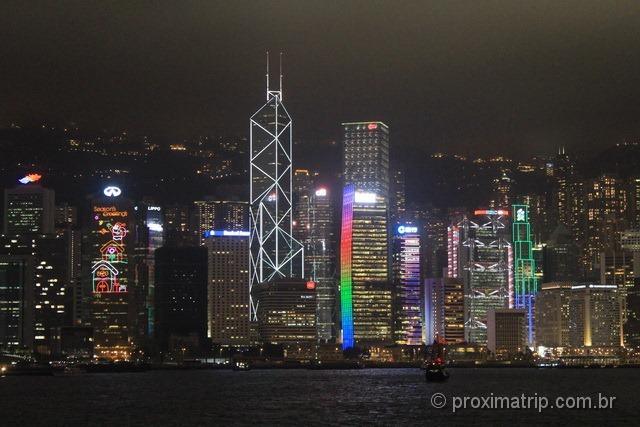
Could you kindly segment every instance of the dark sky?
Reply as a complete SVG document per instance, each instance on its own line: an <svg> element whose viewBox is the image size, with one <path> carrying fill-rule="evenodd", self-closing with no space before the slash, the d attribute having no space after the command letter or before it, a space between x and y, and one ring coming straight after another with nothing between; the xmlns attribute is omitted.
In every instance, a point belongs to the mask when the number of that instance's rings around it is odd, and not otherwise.
<svg viewBox="0 0 640 427"><path fill-rule="evenodd" d="M285 51L285 101L294 119L294 136L307 141L337 137L341 121L379 119L392 126L392 149L407 149L415 144L430 150L470 153L503 151L509 154L551 152L560 144L577 149L593 149L640 136L640 1L396 1L232 1L174 2L129 0L120 2L4 1L0 7L0 123L69 119L91 128L125 129L173 137L209 132L242 133L248 126L248 117L264 99L264 50Z"/></svg>

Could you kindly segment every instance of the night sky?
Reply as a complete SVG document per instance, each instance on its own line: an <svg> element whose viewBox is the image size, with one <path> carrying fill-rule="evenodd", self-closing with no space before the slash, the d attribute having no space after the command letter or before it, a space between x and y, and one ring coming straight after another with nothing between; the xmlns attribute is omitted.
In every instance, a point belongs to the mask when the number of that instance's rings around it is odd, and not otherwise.
<svg viewBox="0 0 640 427"><path fill-rule="evenodd" d="M242 134L248 127L248 118L264 99L264 50L272 50L272 64L277 63L277 51L285 51L285 102L294 119L294 138L311 142L339 137L339 122L370 119L387 121L392 131L392 150L421 145L425 150L477 154L485 150L513 155L555 152L556 146L591 150L640 137L640 1L385 1L312 2L308 1L231 1L176 2L4 1L0 7L0 124L73 121L89 129L126 129L176 139L206 133Z"/></svg>

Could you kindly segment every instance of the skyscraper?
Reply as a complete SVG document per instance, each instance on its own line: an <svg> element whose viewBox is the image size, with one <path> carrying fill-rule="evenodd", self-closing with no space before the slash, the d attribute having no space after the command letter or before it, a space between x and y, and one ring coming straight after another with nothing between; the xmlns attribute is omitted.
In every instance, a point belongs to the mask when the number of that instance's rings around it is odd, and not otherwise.
<svg viewBox="0 0 640 427"><path fill-rule="evenodd" d="M135 317L132 316L135 293L130 287L134 282L130 259L133 252L135 237L135 226L132 202L124 197L120 188L107 185L100 196L93 198L91 202L91 216L86 234L83 253L88 303L92 309L90 322L94 329L95 354L101 357L116 359L126 359L130 356L135 336Z"/></svg>
<svg viewBox="0 0 640 427"><path fill-rule="evenodd" d="M343 348L350 348L357 344L388 342L392 340L392 297L388 271L387 206L383 197L371 192L357 191L353 185L349 185L344 188L342 213L340 263L340 279L342 331Z"/></svg>
<svg viewBox="0 0 640 427"><path fill-rule="evenodd" d="M227 346L239 346L249 344L250 338L249 305L249 289L247 285L249 277L249 231L242 231L212 230L205 239L208 255L208 335L212 343Z"/></svg>
<svg viewBox="0 0 640 427"><path fill-rule="evenodd" d="M513 303L509 300L513 290L513 277L512 273L513 257L507 224L509 212L505 210L482 210L474 211L475 218L471 220L465 218L461 224L461 234L460 243L462 247L460 260L463 264L464 271L463 278L465 286L465 331L466 341L477 344L486 345L487 311L492 308L498 309L507 308Z"/></svg>
<svg viewBox="0 0 640 427"><path fill-rule="evenodd" d="M343 123L343 169L344 183L341 234L341 253L340 270L342 333L343 348L353 347L357 343L392 341L392 299L389 278L388 224L389 204L389 127L381 122Z"/></svg>
<svg viewBox="0 0 640 427"><path fill-rule="evenodd" d="M40 179L40 175L28 175L38 177L37 179L33 178L28 181L20 181L22 184L12 189L5 189L4 194L4 234L9 235L22 235L28 233L34 233L45 234L54 232L55 208L54 192L41 186L36 182Z"/></svg>
<svg viewBox="0 0 640 427"><path fill-rule="evenodd" d="M394 296L394 338L396 343L408 345L420 345L422 341L421 284L421 241L418 226L411 224L400 224L395 227L393 240L392 261Z"/></svg>
<svg viewBox="0 0 640 427"><path fill-rule="evenodd" d="M25 347L33 350L34 338L34 268L33 255L0 255L0 350L9 352Z"/></svg>
<svg viewBox="0 0 640 427"><path fill-rule="evenodd" d="M356 122L352 123L343 123L343 170L345 186L352 184L357 190L375 193L387 204L389 200L389 129L387 125L381 122Z"/></svg>
<svg viewBox="0 0 640 427"><path fill-rule="evenodd" d="M293 238L292 221L292 120L283 104L282 73L280 75L280 85L278 90L269 90L269 72L267 63L266 84L267 82L266 102L250 119L250 289L257 284L285 277L304 277L304 253L302 245ZM251 319L256 320L258 301L253 301L252 295L251 308Z"/></svg>
<svg viewBox="0 0 640 427"><path fill-rule="evenodd" d="M534 341L534 310L535 298L538 291L538 286L536 274L536 265L533 255L533 246L531 228L529 220L529 209L528 205L513 205L513 231L512 238L514 258L514 307L517 309L523 309L526 314L525 320L527 335L527 344L533 347Z"/></svg>
<svg viewBox="0 0 640 427"><path fill-rule="evenodd" d="M207 335L207 250L202 247L163 247L155 251L155 296L156 316L155 335L161 348L171 350L181 346L195 349L204 347Z"/></svg>
<svg viewBox="0 0 640 427"><path fill-rule="evenodd" d="M210 230L233 230L244 231L248 230L249 225L248 204L245 202L221 200L202 200L194 202L194 213L195 217L197 238L203 245L205 241L204 234Z"/></svg>

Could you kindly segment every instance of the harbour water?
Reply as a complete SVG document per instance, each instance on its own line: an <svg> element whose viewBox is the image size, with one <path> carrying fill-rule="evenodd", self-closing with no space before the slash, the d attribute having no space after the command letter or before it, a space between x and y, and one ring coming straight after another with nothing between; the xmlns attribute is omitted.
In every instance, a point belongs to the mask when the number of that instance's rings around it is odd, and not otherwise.
<svg viewBox="0 0 640 427"><path fill-rule="evenodd" d="M640 408L637 402L640 382L640 369L503 369L484 368L480 369L451 369L451 379L445 383L427 383L420 369L369 369L336 371L288 370L255 370L244 372L221 370L153 371L140 373L94 374L42 377L0 377L0 417L2 425L97 426L274 425L356 425L367 424L388 425L531 424L563 424L568 425L637 424ZM596 404L599 395L615 398L612 409L520 409L460 408L452 413L453 398L498 396L519 397L523 394L528 397L545 396L552 402L557 397L591 396ZM431 401L434 393L442 393L447 401L444 409L433 408Z"/></svg>

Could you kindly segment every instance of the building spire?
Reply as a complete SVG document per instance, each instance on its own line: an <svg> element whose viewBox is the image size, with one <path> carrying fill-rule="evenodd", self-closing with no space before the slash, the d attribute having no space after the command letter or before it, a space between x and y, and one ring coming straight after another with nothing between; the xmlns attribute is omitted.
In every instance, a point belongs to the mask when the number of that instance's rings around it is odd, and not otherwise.
<svg viewBox="0 0 640 427"><path fill-rule="evenodd" d="M283 99L283 77L282 62L283 54L281 50L279 58L279 69L280 73L279 80L279 86L280 96L281 102Z"/></svg>
<svg viewBox="0 0 640 427"><path fill-rule="evenodd" d="M269 99L269 52L267 49L266 54L266 95L268 101Z"/></svg>

